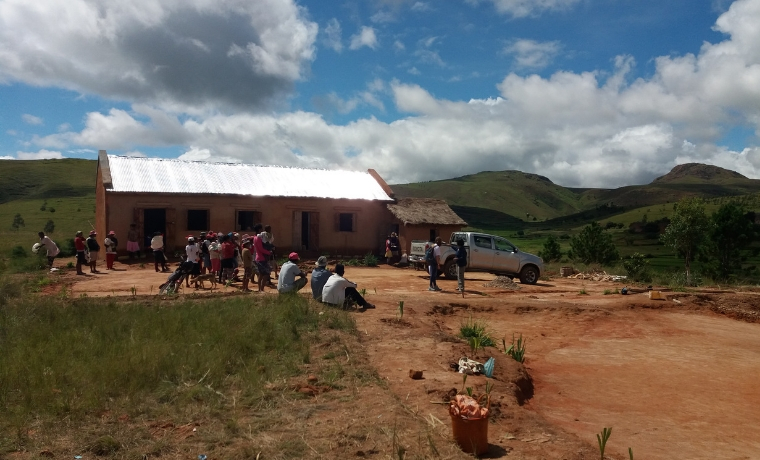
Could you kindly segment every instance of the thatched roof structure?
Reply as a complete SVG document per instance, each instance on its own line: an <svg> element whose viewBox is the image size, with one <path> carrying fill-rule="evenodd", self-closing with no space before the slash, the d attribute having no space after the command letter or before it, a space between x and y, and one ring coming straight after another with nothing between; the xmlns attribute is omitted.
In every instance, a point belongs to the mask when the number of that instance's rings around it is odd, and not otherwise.
<svg viewBox="0 0 760 460"><path fill-rule="evenodd" d="M467 223L463 220L449 207L445 201L441 200L425 198L403 198L387 206L391 213L406 225L428 224L441 225L450 225L467 226Z"/></svg>

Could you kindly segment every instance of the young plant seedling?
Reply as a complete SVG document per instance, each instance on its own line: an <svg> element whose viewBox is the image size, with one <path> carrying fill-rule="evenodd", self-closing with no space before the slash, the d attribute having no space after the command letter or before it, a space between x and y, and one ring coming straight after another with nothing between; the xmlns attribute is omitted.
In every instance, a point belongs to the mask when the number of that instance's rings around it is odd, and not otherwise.
<svg viewBox="0 0 760 460"><path fill-rule="evenodd" d="M630 460L634 460L633 454L632 452L632 448L629 447L628 451Z"/></svg>
<svg viewBox="0 0 760 460"><path fill-rule="evenodd" d="M398 312L399 319L398 317L398 319L400 323L403 319L404 309L404 301L399 301Z"/></svg>
<svg viewBox="0 0 760 460"><path fill-rule="evenodd" d="M604 453L607 442L611 434L612 427L608 428L605 427L601 433L596 435L600 451L600 460L604 460Z"/></svg>
<svg viewBox="0 0 760 460"><path fill-rule="evenodd" d="M502 338L504 350L504 354L511 356L515 360L523 364L525 357L526 346L525 344L527 340L523 340L522 333L516 343L514 333L512 343L508 349L506 346L506 340Z"/></svg>

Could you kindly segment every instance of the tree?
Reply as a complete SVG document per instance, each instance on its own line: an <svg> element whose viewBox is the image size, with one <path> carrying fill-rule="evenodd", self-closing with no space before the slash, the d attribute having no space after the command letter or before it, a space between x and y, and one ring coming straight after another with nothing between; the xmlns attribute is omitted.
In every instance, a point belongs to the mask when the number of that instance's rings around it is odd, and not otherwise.
<svg viewBox="0 0 760 460"><path fill-rule="evenodd" d="M596 263L604 265L609 265L615 262L619 259L619 254L609 234L605 233L603 227L597 222L593 222L586 226L577 236L571 239L570 245L573 258L579 260L585 264Z"/></svg>
<svg viewBox="0 0 760 460"><path fill-rule="evenodd" d="M17 213L14 217L12 224L12 228L15 230L19 230L19 227L25 227L25 225L24 220L20 214L21 213Z"/></svg>
<svg viewBox="0 0 760 460"><path fill-rule="evenodd" d="M544 244L542 251L539 251L538 255L546 262L558 261L562 258L562 253L560 245L557 240L552 234L547 239L547 240Z"/></svg>
<svg viewBox="0 0 760 460"><path fill-rule="evenodd" d="M686 282L690 285L692 281L691 263L706 239L709 228L709 222L705 213L703 200L699 198L687 198L680 201L674 205L674 213L669 224L660 239L664 244L673 248L679 256L685 257Z"/></svg>
<svg viewBox="0 0 760 460"><path fill-rule="evenodd" d="M51 219L49 219L45 225L43 230L46 234L55 232L54 231L55 227L54 221Z"/></svg>
<svg viewBox="0 0 760 460"><path fill-rule="evenodd" d="M746 248L753 240L755 236L754 227L754 222L749 219L745 209L740 205L732 202L723 205L712 215L710 220L709 237L710 243L706 248L705 252L708 258L708 263L713 274L717 279L726 280L736 270L741 268L741 250Z"/></svg>

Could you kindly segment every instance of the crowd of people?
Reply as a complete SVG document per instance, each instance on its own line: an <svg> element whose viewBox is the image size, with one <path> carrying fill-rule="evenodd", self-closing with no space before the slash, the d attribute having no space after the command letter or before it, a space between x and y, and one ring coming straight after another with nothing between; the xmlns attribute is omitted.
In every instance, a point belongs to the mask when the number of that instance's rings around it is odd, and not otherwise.
<svg viewBox="0 0 760 460"><path fill-rule="evenodd" d="M240 281L242 291L251 292L252 282L260 293L268 286L283 294L298 292L308 284L307 275L299 265L299 255L295 252L290 253L287 261L279 270L275 260L274 236L269 225L255 224L252 234L227 233L210 231L188 236L184 259L189 269L186 277L186 286L201 275L213 275L220 283L229 284ZM327 260L325 256L320 256L311 274L311 287L313 299L333 305L346 305L354 303L363 308L374 308L359 292L356 285L345 278L345 267L337 263L333 272L327 270ZM100 273L96 267L101 247L98 242L96 230L92 230L85 240L82 230L75 233L76 275L84 275L83 266L88 266L91 273ZM429 291L441 291L436 282L441 265L440 237L426 247L426 258L429 274ZM155 272L168 272L164 238L162 232L155 232L150 241ZM458 282L457 291L464 291L464 274L468 259L462 240L457 242L455 259ZM106 270L112 270L117 255L118 239L114 231L109 231L102 243L105 249ZM40 242L34 245L34 250L45 249L50 269L61 249L43 232L39 232ZM127 252L131 260L139 255L138 233L135 224L131 224L127 237ZM388 261L397 256L399 248L398 237L394 232L387 237L385 255ZM278 282L276 286L272 281L272 271Z"/></svg>

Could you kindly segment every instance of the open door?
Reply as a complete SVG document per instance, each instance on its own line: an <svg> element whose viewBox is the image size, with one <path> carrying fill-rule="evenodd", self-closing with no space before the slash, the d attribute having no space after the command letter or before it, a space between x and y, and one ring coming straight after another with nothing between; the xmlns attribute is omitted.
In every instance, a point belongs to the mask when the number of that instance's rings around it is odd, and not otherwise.
<svg viewBox="0 0 760 460"><path fill-rule="evenodd" d="M165 247L173 256L173 252L176 251L176 208L166 208L166 224Z"/></svg>

